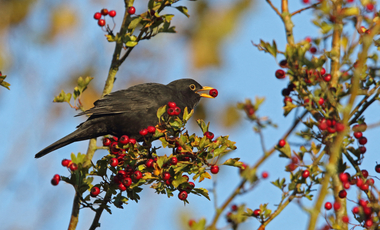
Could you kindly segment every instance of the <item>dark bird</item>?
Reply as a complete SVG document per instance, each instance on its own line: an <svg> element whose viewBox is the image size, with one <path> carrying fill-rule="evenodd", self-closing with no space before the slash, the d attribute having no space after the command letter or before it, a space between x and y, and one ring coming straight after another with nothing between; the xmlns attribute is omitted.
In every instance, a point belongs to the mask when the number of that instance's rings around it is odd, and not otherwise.
<svg viewBox="0 0 380 230"><path fill-rule="evenodd" d="M181 79L172 82L166 85L155 83L146 83L133 86L127 89L113 92L98 100L94 103L94 107L86 111L80 113L75 116L87 115L91 114L87 120L79 125L75 131L50 145L36 154L35 157L39 158L51 152L74 142L90 139L109 134L119 137L123 135L127 135L131 138L135 138L138 142L144 140L139 133L140 130L157 124L158 120L156 115L159 108L171 102L175 102L180 109L182 114L186 106L189 111L195 107L202 97L214 98L212 96L200 92L214 89L210 87L202 87L199 83L192 79Z"/></svg>

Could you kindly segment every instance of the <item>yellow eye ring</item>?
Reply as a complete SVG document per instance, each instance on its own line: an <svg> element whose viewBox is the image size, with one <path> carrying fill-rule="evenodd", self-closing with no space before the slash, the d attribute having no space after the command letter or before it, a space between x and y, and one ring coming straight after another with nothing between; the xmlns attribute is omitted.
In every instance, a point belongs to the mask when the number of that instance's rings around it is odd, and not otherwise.
<svg viewBox="0 0 380 230"><path fill-rule="evenodd" d="M190 87L190 89L194 91L196 88L197 87L193 84L192 84L188 87Z"/></svg>

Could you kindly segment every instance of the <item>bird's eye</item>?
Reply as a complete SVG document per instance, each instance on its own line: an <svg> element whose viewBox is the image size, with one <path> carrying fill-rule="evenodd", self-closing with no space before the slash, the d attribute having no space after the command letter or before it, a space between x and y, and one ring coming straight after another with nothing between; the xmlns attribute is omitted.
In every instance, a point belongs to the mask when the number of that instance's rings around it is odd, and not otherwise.
<svg viewBox="0 0 380 230"><path fill-rule="evenodd" d="M194 91L196 88L197 87L193 84L192 84L188 87L190 87L190 89Z"/></svg>

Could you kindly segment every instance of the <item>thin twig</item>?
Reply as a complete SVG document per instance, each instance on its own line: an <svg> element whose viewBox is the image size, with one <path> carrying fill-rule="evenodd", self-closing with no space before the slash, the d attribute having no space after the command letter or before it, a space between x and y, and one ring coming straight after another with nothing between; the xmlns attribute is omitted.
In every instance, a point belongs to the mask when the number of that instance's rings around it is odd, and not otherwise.
<svg viewBox="0 0 380 230"><path fill-rule="evenodd" d="M302 12L303 11L307 10L311 8L313 8L319 5L320 3L321 5L320 1L319 3L316 3L307 7L303 8L292 13L291 16L293 16L297 14Z"/></svg>
<svg viewBox="0 0 380 230"><path fill-rule="evenodd" d="M270 0L266 0L267 2L277 14L278 16L282 18L281 14L278 9L274 6Z"/></svg>

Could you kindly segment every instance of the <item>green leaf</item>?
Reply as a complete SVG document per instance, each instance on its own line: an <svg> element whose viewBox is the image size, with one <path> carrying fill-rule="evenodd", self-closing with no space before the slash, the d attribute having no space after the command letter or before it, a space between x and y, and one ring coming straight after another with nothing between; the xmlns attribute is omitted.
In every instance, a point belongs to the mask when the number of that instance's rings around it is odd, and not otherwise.
<svg viewBox="0 0 380 230"><path fill-rule="evenodd" d="M78 97L79 97L81 93L78 87L76 86L74 89L74 93L73 94L74 100Z"/></svg>
<svg viewBox="0 0 380 230"><path fill-rule="evenodd" d="M207 219L203 218L201 219L197 222L196 222L191 226L191 230L204 230L206 227L206 220Z"/></svg>
<svg viewBox="0 0 380 230"><path fill-rule="evenodd" d="M191 117L193 115L194 109L193 111L192 109L190 113L188 113L188 109L189 108L185 107L183 117L183 121L188 121Z"/></svg>
<svg viewBox="0 0 380 230"><path fill-rule="evenodd" d="M71 97L71 93L67 93L67 94L62 90L61 89L61 93L57 96L54 98L53 102L68 102L69 104Z"/></svg>
<svg viewBox="0 0 380 230"><path fill-rule="evenodd" d="M175 8L188 17L190 17L189 13L188 15L188 11L187 7L183 6L177 6L179 7L175 7Z"/></svg>
<svg viewBox="0 0 380 230"><path fill-rule="evenodd" d="M140 22L141 22L142 18L140 17L135 17L135 19L134 17L128 26L128 29L135 29Z"/></svg>
<svg viewBox="0 0 380 230"><path fill-rule="evenodd" d="M213 153L214 153L214 157L216 157L222 153L227 149L227 146L222 146L222 147L215 149Z"/></svg>
<svg viewBox="0 0 380 230"><path fill-rule="evenodd" d="M192 190L198 194L201 194L202 195L209 200L210 200L208 192L208 190L203 188L195 188Z"/></svg>
<svg viewBox="0 0 380 230"><path fill-rule="evenodd" d="M176 174L181 171L184 171L182 170L190 164L184 163L178 163L174 169L175 174Z"/></svg>
<svg viewBox="0 0 380 230"><path fill-rule="evenodd" d="M174 181L173 179L172 185L176 188L183 183L187 182L187 178L182 176L183 175L179 175Z"/></svg>
<svg viewBox="0 0 380 230"><path fill-rule="evenodd" d="M157 112L157 117L160 121L160 119L165 112L167 111L166 108L168 106L165 105L161 107L160 107Z"/></svg>
<svg viewBox="0 0 380 230"><path fill-rule="evenodd" d="M206 125L204 121L202 119L198 119L197 122L197 123L201 129L203 134L208 131L209 128L209 124L211 123L209 123Z"/></svg>
<svg viewBox="0 0 380 230"><path fill-rule="evenodd" d="M88 85L91 81L94 78L92 77L87 76L87 77L83 79L83 77L79 77L78 80L78 86L79 90L81 93L85 91Z"/></svg>
<svg viewBox="0 0 380 230"><path fill-rule="evenodd" d="M240 167L239 168L243 166L244 163L239 161L241 159L239 158L231 158L227 160L223 163L223 165L227 165L236 167Z"/></svg>
<svg viewBox="0 0 380 230"><path fill-rule="evenodd" d="M137 45L139 43L135 41L129 41L125 43L127 47L133 47Z"/></svg>
<svg viewBox="0 0 380 230"><path fill-rule="evenodd" d="M293 109L297 107L297 106L290 102L286 102L286 106L283 107L284 111L284 116L287 116Z"/></svg>

